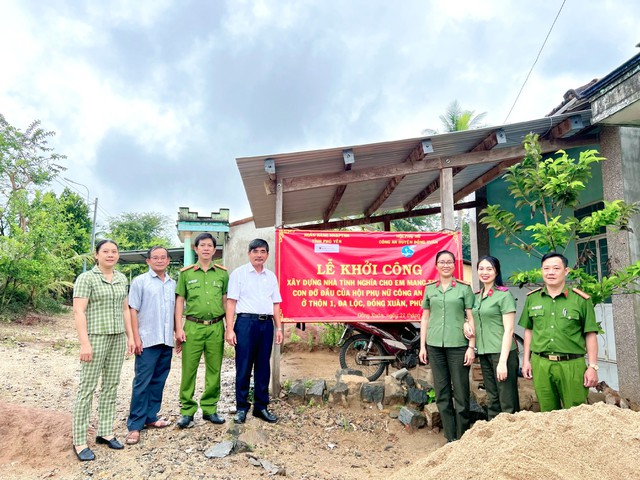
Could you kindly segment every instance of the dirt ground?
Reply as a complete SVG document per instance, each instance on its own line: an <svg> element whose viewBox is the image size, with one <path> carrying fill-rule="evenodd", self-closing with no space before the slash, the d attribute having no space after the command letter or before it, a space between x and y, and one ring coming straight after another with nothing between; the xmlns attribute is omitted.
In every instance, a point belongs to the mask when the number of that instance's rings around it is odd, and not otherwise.
<svg viewBox="0 0 640 480"><path fill-rule="evenodd" d="M228 420L222 427L206 423L197 414L195 428L181 430L174 426L156 430L145 430L138 445L125 447L124 451L114 451L94 442L97 398L95 402L88 442L98 458L93 462L78 462L71 450L71 410L77 388L79 367L77 341L70 314L56 318L28 318L16 324L0 324L0 479L33 479L42 478L81 479L125 478L133 479L198 478L243 479L269 476L267 470L250 464L249 454L283 468L287 477L301 479L386 479L392 471L411 465L415 459L444 445L444 438L426 429L408 433L398 421L377 410L346 410L341 408L292 406L276 399L270 407L281 419L272 426L250 416L245 426L235 427L231 419L234 408L234 368L232 359L224 359L220 410ZM298 332L299 342L284 346L281 362L281 379L316 378L334 379L339 366L338 354L314 345L311 352L305 332ZM118 398L115 433L119 439L124 440L133 373L134 360L125 360ZM166 387L161 414L175 422L179 418L178 391L180 375L180 358L176 355ZM252 447L253 452L235 454L222 459L207 459L203 453L215 443L233 438L234 434ZM203 371L198 374L197 396L201 392Z"/></svg>
<svg viewBox="0 0 640 480"><path fill-rule="evenodd" d="M281 419L275 426L250 417L245 425L233 426L234 367L232 358L224 359L220 411L228 420L224 426L214 426L197 415L194 427L183 431L174 426L163 429L143 431L140 444L116 452L94 442L95 430L90 428L89 444L97 455L97 461L79 463L71 451L71 410L77 387L79 366L77 341L70 314L55 319L31 317L15 324L0 324L0 479L101 479L112 478L143 479L245 479L271 476L265 468L252 465L252 458L270 462L289 478L302 479L455 479L580 480L587 478L611 480L640 478L637 460L640 456L640 412L625 410L600 402L563 411L543 413L521 412L514 415L502 415L491 422L478 421L459 441L447 445L442 435L425 428L412 432L377 408L351 410L329 407L293 406L277 398L270 407ZM335 379L339 354L319 347L308 340L308 332L298 332L299 341L284 345L281 363L281 380L318 378ZM115 434L124 441L134 362L131 358L125 361L118 399ZM161 414L175 422L180 415L177 398L181 360L176 355L167 385ZM208 460L203 453L216 443L234 438L244 441L253 451ZM197 396L201 391L202 375L199 371ZM96 425L95 407L91 425Z"/></svg>

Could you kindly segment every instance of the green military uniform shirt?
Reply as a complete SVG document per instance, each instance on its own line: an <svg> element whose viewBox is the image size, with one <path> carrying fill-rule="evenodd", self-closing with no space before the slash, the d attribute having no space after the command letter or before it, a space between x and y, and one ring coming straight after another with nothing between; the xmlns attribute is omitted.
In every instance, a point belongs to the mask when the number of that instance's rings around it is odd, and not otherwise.
<svg viewBox="0 0 640 480"><path fill-rule="evenodd" d="M176 294L186 299L186 308L184 312L186 316L192 316L202 320L212 320L225 314L224 306L222 302L222 297L227 294L229 275L225 268L215 264L211 264L210 268L205 272L198 262L181 270L178 279L176 289Z"/></svg>
<svg viewBox="0 0 640 480"><path fill-rule="evenodd" d="M124 302L128 292L128 282L126 276L120 272L114 270L111 282L110 283L96 264L91 270L79 275L74 285L73 298L88 298L86 313L87 334L119 334L125 332L124 319Z"/></svg>
<svg viewBox="0 0 640 480"><path fill-rule="evenodd" d="M474 302L474 295L469 285L454 278L451 284L443 293L439 281L426 284L422 308L430 311L429 320L427 328L427 345L438 347L459 347L468 345L468 341L463 335L463 325L465 321L465 309L472 309Z"/></svg>
<svg viewBox="0 0 640 480"><path fill-rule="evenodd" d="M554 298L549 295L545 287L530 293L527 297L519 322L522 327L534 331L531 343L531 351L535 353L554 354L584 354L586 350L585 334L589 332L597 332L601 331L596 321L593 303L587 295L576 289L565 288L563 292Z"/></svg>
<svg viewBox="0 0 640 480"><path fill-rule="evenodd" d="M472 311L475 325L476 345L479 354L501 353L504 332L503 315L509 313L516 311L515 299L506 287L495 286L488 291L486 296L484 296L484 289L476 294L474 306ZM516 348L515 341L512 341L511 351Z"/></svg>

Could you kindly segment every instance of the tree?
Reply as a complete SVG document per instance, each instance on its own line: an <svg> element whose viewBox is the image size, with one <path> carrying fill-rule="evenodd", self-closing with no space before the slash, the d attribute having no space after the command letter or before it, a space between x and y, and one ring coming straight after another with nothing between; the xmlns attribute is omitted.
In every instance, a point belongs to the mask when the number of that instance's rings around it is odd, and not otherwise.
<svg viewBox="0 0 640 480"><path fill-rule="evenodd" d="M540 258L549 251L564 253L579 239L587 242L606 228L615 231L628 230L630 217L640 211L638 204L628 204L620 200L602 203L605 207L579 219L572 214L578 203L579 193L584 190L591 176L591 165L604 160L595 149L581 152L577 160L570 158L564 150L557 151L557 158L542 158L538 135L528 134L524 141L525 156L521 163L508 168L504 178L508 185L508 190L516 200L516 209L528 209L532 219L537 218L542 220L525 227L515 216L498 205L490 205L482 211L483 217L480 221L495 231L495 236L504 238L505 243L530 255ZM640 289L637 282L640 277L640 261L616 272L609 269L609 274L600 278L587 272L585 266L593 252L586 247L579 256L570 277L580 282L581 289L590 294L595 304L601 303L613 294L638 293ZM541 283L540 271L520 271L511 277L512 282L521 286L532 283Z"/></svg>
<svg viewBox="0 0 640 480"><path fill-rule="evenodd" d="M485 126L482 122L488 113L484 112L476 115L474 110L463 110L457 100L453 100L448 106L445 114L439 116L440 119L444 128L445 133L481 128ZM422 133L429 134L437 134L438 130L426 129Z"/></svg>
<svg viewBox="0 0 640 480"><path fill-rule="evenodd" d="M69 228L69 234L72 240L71 245L72 250L79 254L84 254L90 251L92 222L89 216L89 206L82 197L66 187L60 195L59 199L64 217L68 224Z"/></svg>
<svg viewBox="0 0 640 480"><path fill-rule="evenodd" d="M35 186L45 185L66 168L57 163L67 157L55 152L52 147L48 147L48 138L56 134L52 131L47 131L39 127L41 123L38 119L31 123L25 132L9 124L4 116L0 113L0 193L8 200L13 196L22 193L23 195ZM19 213L19 227L24 231L26 227L26 218Z"/></svg>
<svg viewBox="0 0 640 480"><path fill-rule="evenodd" d="M146 213L124 213L110 220L107 231L102 233L107 237L115 240L118 244L120 250L142 250L147 249L155 245L170 247L172 244L171 236L169 232L171 222L168 217L158 213L148 212ZM121 267L122 271L132 276L145 272L147 269L147 265Z"/></svg>

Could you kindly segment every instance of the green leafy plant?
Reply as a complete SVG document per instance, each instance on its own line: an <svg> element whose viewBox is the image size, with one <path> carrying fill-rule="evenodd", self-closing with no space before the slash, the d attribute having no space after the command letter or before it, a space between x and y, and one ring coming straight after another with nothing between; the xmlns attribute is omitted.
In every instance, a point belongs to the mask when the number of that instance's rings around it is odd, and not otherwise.
<svg viewBox="0 0 640 480"><path fill-rule="evenodd" d="M513 212L506 211L500 205L490 205L482 211L481 222L494 231L496 237L503 237L505 243L530 255L540 258L549 251L564 253L573 246L575 241L587 242L607 228L612 231L629 230L629 219L640 211L638 204L628 204L620 200L604 203L604 207L580 219L570 214L578 205L579 193L584 190L591 177L591 165L604 160L596 150L586 150L580 153L577 160L569 157L565 151L559 150L555 158L542 158L538 134L528 134L523 142L525 155L521 163L509 167L504 177L510 194L516 199L516 208L529 210L530 218L541 220L526 227L518 220ZM586 272L585 266L595 253L586 247L579 256L570 276L572 280L579 282L580 288L590 295L595 305L601 303L613 294L628 294L639 293L640 262L615 271L609 266L609 275L599 279L596 275ZM540 269L513 273L510 280L521 287L527 284L541 284Z"/></svg>
<svg viewBox="0 0 640 480"><path fill-rule="evenodd" d="M333 347L337 346L340 339L345 329L344 324L336 323L325 323L324 322L320 340L322 344L326 346Z"/></svg>
<svg viewBox="0 0 640 480"><path fill-rule="evenodd" d="M296 332L294 326L292 326L290 330L290 335L289 342L292 343L296 343L300 342L301 338Z"/></svg>

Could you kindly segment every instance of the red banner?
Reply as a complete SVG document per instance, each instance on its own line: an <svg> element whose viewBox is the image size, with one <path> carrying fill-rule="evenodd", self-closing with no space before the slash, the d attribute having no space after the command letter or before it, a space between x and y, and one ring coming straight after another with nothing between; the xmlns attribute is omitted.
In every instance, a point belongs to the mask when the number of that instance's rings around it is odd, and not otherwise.
<svg viewBox="0 0 640 480"><path fill-rule="evenodd" d="M284 322L419 321L422 311L421 307L425 283L436 278L435 257L438 251L449 250L456 255L455 277L462 278L461 236L459 232L435 233L411 232L370 232L282 230L276 230L276 269L282 297L282 317Z"/></svg>

